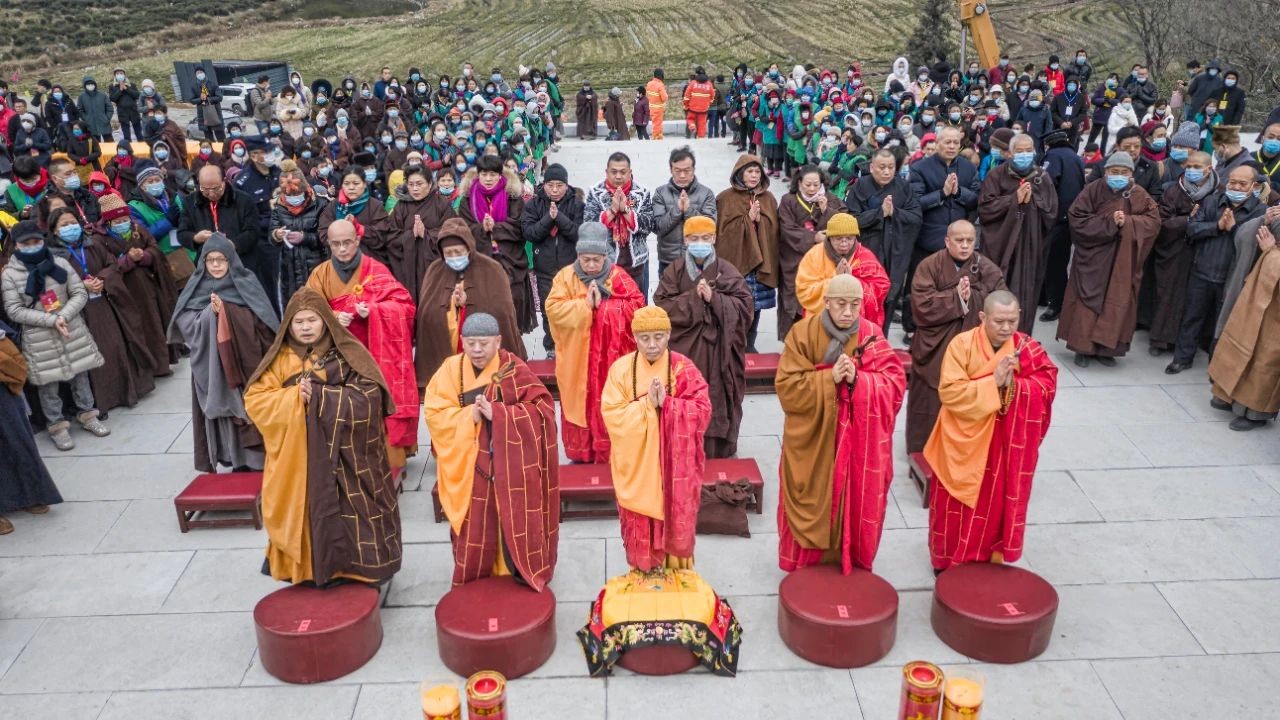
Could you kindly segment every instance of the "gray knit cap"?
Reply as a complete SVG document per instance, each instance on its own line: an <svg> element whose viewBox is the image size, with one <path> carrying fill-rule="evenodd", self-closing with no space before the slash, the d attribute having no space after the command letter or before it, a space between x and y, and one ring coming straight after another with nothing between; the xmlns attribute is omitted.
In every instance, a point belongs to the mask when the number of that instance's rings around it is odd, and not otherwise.
<svg viewBox="0 0 1280 720"><path fill-rule="evenodd" d="M475 313L467 316L463 324L461 337L497 337L501 335L498 323L495 317L487 313Z"/></svg>
<svg viewBox="0 0 1280 720"><path fill-rule="evenodd" d="M578 239L576 246L577 255L590 254L610 256L609 232L604 224L597 222L584 222L579 228Z"/></svg>
<svg viewBox="0 0 1280 720"><path fill-rule="evenodd" d="M136 182L139 187L153 177L159 177L163 178L164 174L161 168L153 164L148 164L136 173Z"/></svg>
<svg viewBox="0 0 1280 720"><path fill-rule="evenodd" d="M1180 123L1177 130L1172 136L1170 140L1170 146L1198 149L1201 143L1201 128L1195 122L1187 121Z"/></svg>
<svg viewBox="0 0 1280 720"><path fill-rule="evenodd" d="M1108 169L1112 167L1122 167L1126 168L1132 172L1135 168L1134 161L1128 152L1116 150L1112 152L1105 162L1104 169Z"/></svg>

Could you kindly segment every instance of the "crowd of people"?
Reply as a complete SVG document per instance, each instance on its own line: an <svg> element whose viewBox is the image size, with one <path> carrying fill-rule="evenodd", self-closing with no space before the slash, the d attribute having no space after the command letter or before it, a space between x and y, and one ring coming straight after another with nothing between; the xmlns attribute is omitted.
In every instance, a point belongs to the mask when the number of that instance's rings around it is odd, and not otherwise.
<svg viewBox="0 0 1280 720"><path fill-rule="evenodd" d="M259 470L319 392L364 399L322 411L327 428L384 415L387 476L394 479L417 448L417 425L447 359L461 353L468 317L486 316L506 357L527 358L525 338L541 321L545 356L556 360L562 443L574 461L600 462L610 454L606 418L610 365L636 348L631 319L652 301L670 317L671 348L692 360L711 389L705 449L712 458L736 454L747 354L755 352L762 312L776 307L779 341L803 318L823 314L835 276L857 278L859 317L885 334L899 322L914 362L908 397L908 450L922 451L937 421L942 358L956 334L977 326L984 297L1007 290L1017 299L1019 332L1053 320L1079 366L1116 364L1139 326L1149 328L1152 355L1172 353L1168 374L1191 368L1199 351L1212 351L1213 407L1235 414L1232 430L1258 428L1280 410L1273 315L1280 212L1280 108L1270 114L1253 151L1240 138L1246 98L1235 69L1189 62L1191 76L1162 97L1147 67L1099 77L1083 49L1065 62L1053 55L1045 65L952 68L939 57L916 69L899 57L882 83L864 84L860 67L736 68L728 80L695 67L686 86L668 89L662 69L636 91L630 121L617 87L602 107L587 81L576 95L577 137L596 138L601 115L610 139L662 137L667 103L678 97L689 138L726 137L742 153L728 178L702 179L689 146L669 153L670 181L652 190L636 182L628 154L612 152L600 178L575 180L552 158L564 133L565 99L555 65L482 76L467 62L456 76L383 68L377 79L304 82L296 71L277 93L264 75L248 94L245 119L223 123L217 85L201 71L188 95L204 137L189 138L150 79L136 87L121 67L104 92L90 76L76 92L41 80L28 97L0 85L0 252L3 311L0 370L10 391L3 412L31 422L2 424L3 448L32 470L0 485L0 511L41 511L57 498L30 434L43 427L59 450L74 448L73 426L104 437L112 409L136 405L184 355L191 361L196 469ZM300 463L341 451L303 444L290 451ZM650 289L650 252L656 252L658 286ZM304 387L284 404L278 390ZM342 482L369 482L354 470ZM366 578L382 571L358 562ZM395 498L373 492L385 509Z"/></svg>

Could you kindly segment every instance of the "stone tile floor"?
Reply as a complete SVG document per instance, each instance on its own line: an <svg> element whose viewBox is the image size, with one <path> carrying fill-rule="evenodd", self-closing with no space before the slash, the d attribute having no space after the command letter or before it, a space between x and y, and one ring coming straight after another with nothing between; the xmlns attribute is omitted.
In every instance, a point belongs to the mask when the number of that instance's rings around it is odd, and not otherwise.
<svg viewBox="0 0 1280 720"><path fill-rule="evenodd" d="M1280 681L1280 440L1274 427L1247 433L1229 432L1226 415L1210 410L1203 355L1192 370L1173 377L1161 373L1167 358L1149 358L1142 334L1116 368L1076 368L1048 326L1037 331L1061 367L1052 431L1044 444L1030 512L1025 565L1057 585L1062 601L1052 645L1037 661L1015 666L987 666L987 718L1156 720L1182 715L1210 718L1274 716L1270 687ZM17 532L0 539L0 718L73 720L207 718L416 718L416 686L424 678L459 681L443 667L436 652L432 608L449 586L447 528L431 521L429 493L435 466L415 458L403 503L405 559L383 614L386 636L380 653L359 672L324 686L290 688L264 672L257 660L251 609L276 584L258 573L263 534L248 529L178 531L171 500L192 476L188 369L181 367L137 408L111 414L112 437L100 440L78 433L76 450L59 454L42 435L39 442L67 501L43 517L13 514ZM697 672L671 678L638 677L621 670L607 680L589 680L573 634L605 579L625 569L614 520L566 522L554 586L559 602L557 652L543 668L509 687L512 718L651 718L658 696L687 716L891 718L896 711L901 663L920 658L951 666L970 662L935 638L928 621L932 578L925 547L927 514L906 477L901 432L897 437L897 471L877 570L902 593L897 646L881 663L849 672L812 666L788 652L776 632L776 479L781 413L774 396L748 397L741 449L758 460L768 485L765 514L751 517L752 538L699 538L698 569L733 603L745 628L740 675L728 680ZM598 182L609 151L630 151L641 183L653 188L666 181L666 153L681 140L658 143L568 143L552 159L566 164L575 186ZM725 186L735 155L720 139L696 142L700 177L717 190ZM770 316L763 324L761 350L778 350ZM530 336L529 347L541 358L540 336Z"/></svg>

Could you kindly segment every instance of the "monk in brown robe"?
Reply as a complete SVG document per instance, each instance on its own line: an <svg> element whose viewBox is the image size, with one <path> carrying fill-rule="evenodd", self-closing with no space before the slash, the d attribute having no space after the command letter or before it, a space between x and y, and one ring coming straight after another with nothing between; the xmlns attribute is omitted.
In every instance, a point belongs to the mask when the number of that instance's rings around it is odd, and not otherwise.
<svg viewBox="0 0 1280 720"><path fill-rule="evenodd" d="M1232 430L1245 431L1260 427L1275 418L1280 407L1280 250L1275 239L1280 235L1280 211L1270 211L1267 215L1254 221L1258 226L1254 236L1258 254L1222 330L1209 365L1213 396L1210 405L1216 409L1232 412L1236 416L1229 425Z"/></svg>
<svg viewBox="0 0 1280 720"><path fill-rule="evenodd" d="M387 580L401 567L400 515L387 452L387 431L382 419L396 409L382 374L370 353L337 319L323 296L304 285L290 300L274 342L251 379L244 397L246 411L263 436L267 450L262 493L262 513L268 537L267 565L272 578L297 583L310 582L321 586L340 579L377 583Z"/></svg>
<svg viewBox="0 0 1280 720"><path fill-rule="evenodd" d="M619 88L615 87L610 90L609 97L604 106L604 116L608 133L607 139L625 141L630 140L629 123L625 110L620 100L621 92Z"/></svg>
<svg viewBox="0 0 1280 720"><path fill-rule="evenodd" d="M745 362L747 331L754 313L752 295L746 283L734 266L716 255L716 222L706 216L694 216L684 222L685 254L667 267L654 296L654 303L666 311L672 326L670 341L671 349L691 359L709 385L712 410L710 422L704 434L704 449L707 457L722 458L735 456L746 383Z"/></svg>
<svg viewBox="0 0 1280 720"><path fill-rule="evenodd" d="M462 351L460 328L469 314L483 312L495 317L499 325L503 349L522 359L526 358L525 346L517 326L508 277L501 264L486 253L477 251L471 228L462 218L452 217L445 220L432 240L433 253L439 256L424 273L418 300L416 327L417 348L414 360L419 388L423 388L445 359Z"/></svg>
<svg viewBox="0 0 1280 720"><path fill-rule="evenodd" d="M948 227L944 249L921 260L912 282L911 295L911 310L917 326L911 345L912 367L907 404L906 442L908 454L922 451L937 418L941 405L938 394L940 367L947 347L956 335L977 326L985 297L993 291L1006 289L1000 268L976 250L976 230L968 220L957 220Z"/></svg>
<svg viewBox="0 0 1280 720"><path fill-rule="evenodd" d="M387 221L388 233L392 238L390 270L415 299L420 297L422 280L433 261L439 258L437 239L440 230L446 220L456 216L449 198L436 191L428 171L417 166L404 170L404 184L397 190L398 200Z"/></svg>
<svg viewBox="0 0 1280 720"><path fill-rule="evenodd" d="M501 348L501 331L497 319L483 312L467 316L461 331L464 353L450 356L431 377L424 396L424 413L437 455L437 480L441 505L451 525L454 556L453 586L482 578L512 574L539 592L551 580L557 556L559 516L558 451L554 403L547 389L521 359Z"/></svg>
<svg viewBox="0 0 1280 720"><path fill-rule="evenodd" d="M1010 144L1011 159L992 169L981 186L978 204L978 213L982 226L982 252L1000 268L1010 289L1019 299L1022 316L1018 327L1021 332L1029 334L1033 331L1037 304L1047 267L1047 235L1056 220L1058 212L1058 197L1054 184L1046 172L1035 164L1035 145L1030 135L1023 134L1014 137Z"/></svg>
<svg viewBox="0 0 1280 720"><path fill-rule="evenodd" d="M783 196L778 209L780 228L779 256L780 276L778 307L778 338L783 340L793 323L803 315L803 309L796 294L796 277L799 266L806 253L815 245L822 245L826 239L826 225L833 215L847 211L842 201L826 189L826 179L823 172L815 166L805 166L796 171L789 194Z"/></svg>
<svg viewBox="0 0 1280 720"><path fill-rule="evenodd" d="M1160 216L1155 202L1147 192L1133 182L1134 163L1126 151L1112 153L1106 162L1103 177L1086 185L1068 212L1074 249L1064 303L1056 335L1075 353L1074 364L1086 368L1094 358L1103 366L1115 366L1115 359L1127 353L1136 326L1137 300L1144 263L1160 229Z"/></svg>
<svg viewBox="0 0 1280 720"><path fill-rule="evenodd" d="M731 175L729 187L717 196L717 215L718 223L716 253L719 258L733 265L745 279L754 301L754 312L747 338L747 352L757 353L755 343L762 311L777 306L776 290L780 281L778 252L779 230L778 201L769 190L769 180L759 157L745 154L740 156Z"/></svg>
<svg viewBox="0 0 1280 720"><path fill-rule="evenodd" d="M1195 248L1187 242L1187 229L1190 216L1195 206L1217 189L1217 175L1213 172L1211 155L1200 151L1192 151L1183 165L1183 174L1174 182L1165 187L1158 205L1161 219L1161 229L1151 253L1153 276L1150 280L1154 297L1149 336L1149 354L1157 356L1173 350L1179 330Z"/></svg>

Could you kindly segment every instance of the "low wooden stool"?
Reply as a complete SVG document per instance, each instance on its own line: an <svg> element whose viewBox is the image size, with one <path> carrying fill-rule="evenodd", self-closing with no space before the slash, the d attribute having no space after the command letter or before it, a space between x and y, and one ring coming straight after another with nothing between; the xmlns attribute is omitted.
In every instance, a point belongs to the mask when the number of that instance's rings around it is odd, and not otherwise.
<svg viewBox="0 0 1280 720"><path fill-rule="evenodd" d="M745 361L745 370L746 382L745 393L750 394L769 394L775 391L774 387L775 379L781 355L780 353L747 353Z"/></svg>
<svg viewBox="0 0 1280 720"><path fill-rule="evenodd" d="M856 569L846 577L838 565L817 565L793 571L780 584L778 602L778 629L783 642L797 655L816 664L839 668L853 668L869 665L885 657L895 644L899 601L897 592L887 581L868 571Z"/></svg>
<svg viewBox="0 0 1280 720"><path fill-rule="evenodd" d="M480 670L496 670L510 680L533 672L550 658L556 646L555 623L556 598L549 587L538 593L508 576L479 579L451 590L438 602L435 612L439 653L446 667L465 678Z"/></svg>
<svg viewBox="0 0 1280 720"><path fill-rule="evenodd" d="M937 579L934 592L931 621L936 634L950 647L971 658L991 663L1016 663L1028 661L1040 655L1050 644L1059 601L1054 587L1036 574L1018 567L988 563L969 563L948 568Z"/></svg>
<svg viewBox="0 0 1280 720"><path fill-rule="evenodd" d="M262 529L261 496L263 476L261 472L234 472L225 474L209 473L198 475L174 500L181 532L186 533L190 528L251 526L257 529ZM213 511L239 511L251 513L249 518L238 518L195 519L198 514Z"/></svg>
<svg viewBox="0 0 1280 720"><path fill-rule="evenodd" d="M922 452L909 453L909 477L916 486L921 495L922 507L928 508L932 486L935 481L935 476L933 470Z"/></svg>
<svg viewBox="0 0 1280 720"><path fill-rule="evenodd" d="M554 399L558 400L559 396L555 371L557 362L553 359L543 359L541 360L527 360L526 364L550 392Z"/></svg>
<svg viewBox="0 0 1280 720"><path fill-rule="evenodd" d="M380 619L378 589L364 584L350 583L323 589L298 584L273 592L259 601L254 611L259 654L263 667L274 677L289 683L307 684L334 680L355 671L371 660L382 644L383 630Z"/></svg>

